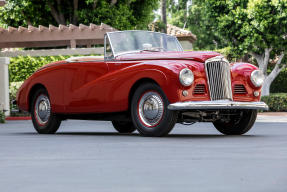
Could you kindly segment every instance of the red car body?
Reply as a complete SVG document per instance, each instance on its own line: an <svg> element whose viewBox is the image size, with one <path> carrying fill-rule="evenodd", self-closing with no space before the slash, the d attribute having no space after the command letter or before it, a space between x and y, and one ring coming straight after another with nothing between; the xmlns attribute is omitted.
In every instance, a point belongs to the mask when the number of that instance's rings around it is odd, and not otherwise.
<svg viewBox="0 0 287 192"><path fill-rule="evenodd" d="M217 52L207 52L183 51L181 46L175 37L160 33L144 31L121 31L107 33L104 40L104 57L93 56L85 57L76 57L46 65L38 70L28 79L24 83L18 92L17 101L19 108L31 113L33 124L38 133L47 134L55 133L58 129L62 120L75 119L110 120L117 131L121 133L131 133L136 130L143 136L163 136L168 134L173 128L176 123L191 124L197 122L212 122L217 130L224 134L244 134L252 127L256 119L258 109L267 109L268 107L264 102L260 102L260 90L264 80L264 76L256 66L246 63L235 63L231 64Z"/></svg>
<svg viewBox="0 0 287 192"><path fill-rule="evenodd" d="M55 113L73 114L74 113L103 113L127 111L129 107L132 92L137 84L142 81L152 81L158 84L162 89L166 95L170 103L189 101L210 101L207 78L204 67L204 63L207 59L221 55L215 52L203 52L189 51L187 52L146 52L122 55L117 57L111 61L105 61L95 57L85 57L67 61L60 61L46 65L35 72L29 79L24 82L17 95L17 101L19 108L25 111L30 111L31 99L33 91L39 86L45 87L49 94L53 111ZM250 78L251 72L258 68L248 63L233 63L231 66L231 80L233 96L233 101L260 101L260 95L254 96L254 91L260 91L260 87L256 87L251 83ZM188 68L192 70L194 74L194 83L190 86L186 87L180 84L178 77L179 72L184 68ZM181 92L185 90L189 92L188 96L183 96ZM199 91L195 89L200 85Z"/></svg>

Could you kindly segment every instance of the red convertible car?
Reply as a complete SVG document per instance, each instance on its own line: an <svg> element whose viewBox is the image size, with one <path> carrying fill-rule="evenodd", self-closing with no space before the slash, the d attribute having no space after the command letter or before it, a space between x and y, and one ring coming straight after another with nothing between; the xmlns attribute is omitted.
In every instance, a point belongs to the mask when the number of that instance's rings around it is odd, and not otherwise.
<svg viewBox="0 0 287 192"><path fill-rule="evenodd" d="M219 53L209 52L184 51L176 38L162 33L143 31L120 31L107 33L105 37L105 52L104 57L93 56L85 57L75 57L43 66L24 82L17 95L17 103L20 109L30 112L35 129L40 133L45 134L55 133L58 129L62 120L71 119L104 120L111 121L115 129L121 133L130 133L136 130L143 136L163 136L168 134L177 122L188 125L198 122L212 122L216 129L226 135L238 135L246 133L254 124L257 114L257 110L265 110L269 108L265 103L260 102L261 88L265 77L256 66L246 63L230 63Z"/></svg>

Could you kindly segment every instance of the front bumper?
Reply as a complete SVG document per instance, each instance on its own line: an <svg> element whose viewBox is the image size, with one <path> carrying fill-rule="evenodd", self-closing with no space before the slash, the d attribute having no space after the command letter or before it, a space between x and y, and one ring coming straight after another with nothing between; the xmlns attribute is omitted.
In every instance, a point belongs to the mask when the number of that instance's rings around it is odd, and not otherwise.
<svg viewBox="0 0 287 192"><path fill-rule="evenodd" d="M203 109L251 109L268 110L268 106L263 102L239 102L227 100L218 100L214 101L197 101L179 102L170 104L168 107L169 110L184 110Z"/></svg>

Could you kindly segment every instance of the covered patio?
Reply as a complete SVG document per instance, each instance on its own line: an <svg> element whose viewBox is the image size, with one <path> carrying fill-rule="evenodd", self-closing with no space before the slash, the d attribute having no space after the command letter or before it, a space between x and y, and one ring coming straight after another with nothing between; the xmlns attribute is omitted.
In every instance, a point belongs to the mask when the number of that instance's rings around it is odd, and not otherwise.
<svg viewBox="0 0 287 192"><path fill-rule="evenodd" d="M9 26L9 27L5 29L0 27L0 49L3 49L0 52L0 110L4 110L7 117L10 113L9 88L9 73L8 68L10 61L10 57L25 56L44 56L67 55L79 55L102 54L104 53L103 45L104 43L104 35L108 32L116 31L117 30L108 25L102 23L101 25L90 24L89 26L81 24L77 26L71 24L67 26L63 25L56 26L50 25L46 27L41 25L37 27L33 26L24 27L20 26L17 28ZM16 48L39 48L36 50L20 50ZM4 1L0 1L2 6L6 3ZM44 49L38 49L40 48L46 48Z"/></svg>

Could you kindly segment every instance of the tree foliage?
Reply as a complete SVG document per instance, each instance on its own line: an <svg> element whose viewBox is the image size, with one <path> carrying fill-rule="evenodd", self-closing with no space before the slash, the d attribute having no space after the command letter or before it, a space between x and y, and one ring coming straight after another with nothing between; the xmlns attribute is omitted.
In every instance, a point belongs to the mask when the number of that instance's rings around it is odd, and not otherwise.
<svg viewBox="0 0 287 192"><path fill-rule="evenodd" d="M226 39L228 43L238 55L250 54L255 58L259 67L266 77L263 87L263 95L269 95L270 86L273 81L280 72L286 65L287 37L287 0L209 0L205 0L206 9L209 10L207 17L213 25L213 28L218 31L222 38ZM270 60L274 60L274 68L268 75L267 68L268 64L270 64Z"/></svg>
<svg viewBox="0 0 287 192"><path fill-rule="evenodd" d="M96 24L105 23L113 27L121 30L128 29L145 29L152 20L153 18L153 10L158 8L158 0L85 0L81 1L77 0L9 0L5 7L0 8L0 23L15 27L31 25L37 26L38 25L46 25L52 24L56 25L61 24L67 25L68 24L73 24L77 25L80 23L85 24L94 23Z"/></svg>
<svg viewBox="0 0 287 192"><path fill-rule="evenodd" d="M168 22L176 26L181 27L190 31L197 36L197 41L194 42L194 49L201 50L208 50L219 49L223 48L227 46L224 39L220 35L218 31L214 29L213 23L209 20L208 15L211 11L206 8L206 2L201 0L179 0L177 1L173 0L169 0L169 9L168 9L170 17Z"/></svg>
<svg viewBox="0 0 287 192"><path fill-rule="evenodd" d="M208 11L207 17L213 25L213 29L219 31L220 35L228 41L229 45L236 48L235 50L240 53L257 52L259 53L266 48L274 47L278 51L286 50L286 41L283 36L287 34L287 0L228 0L230 1L222 0L205 0L205 6Z"/></svg>

